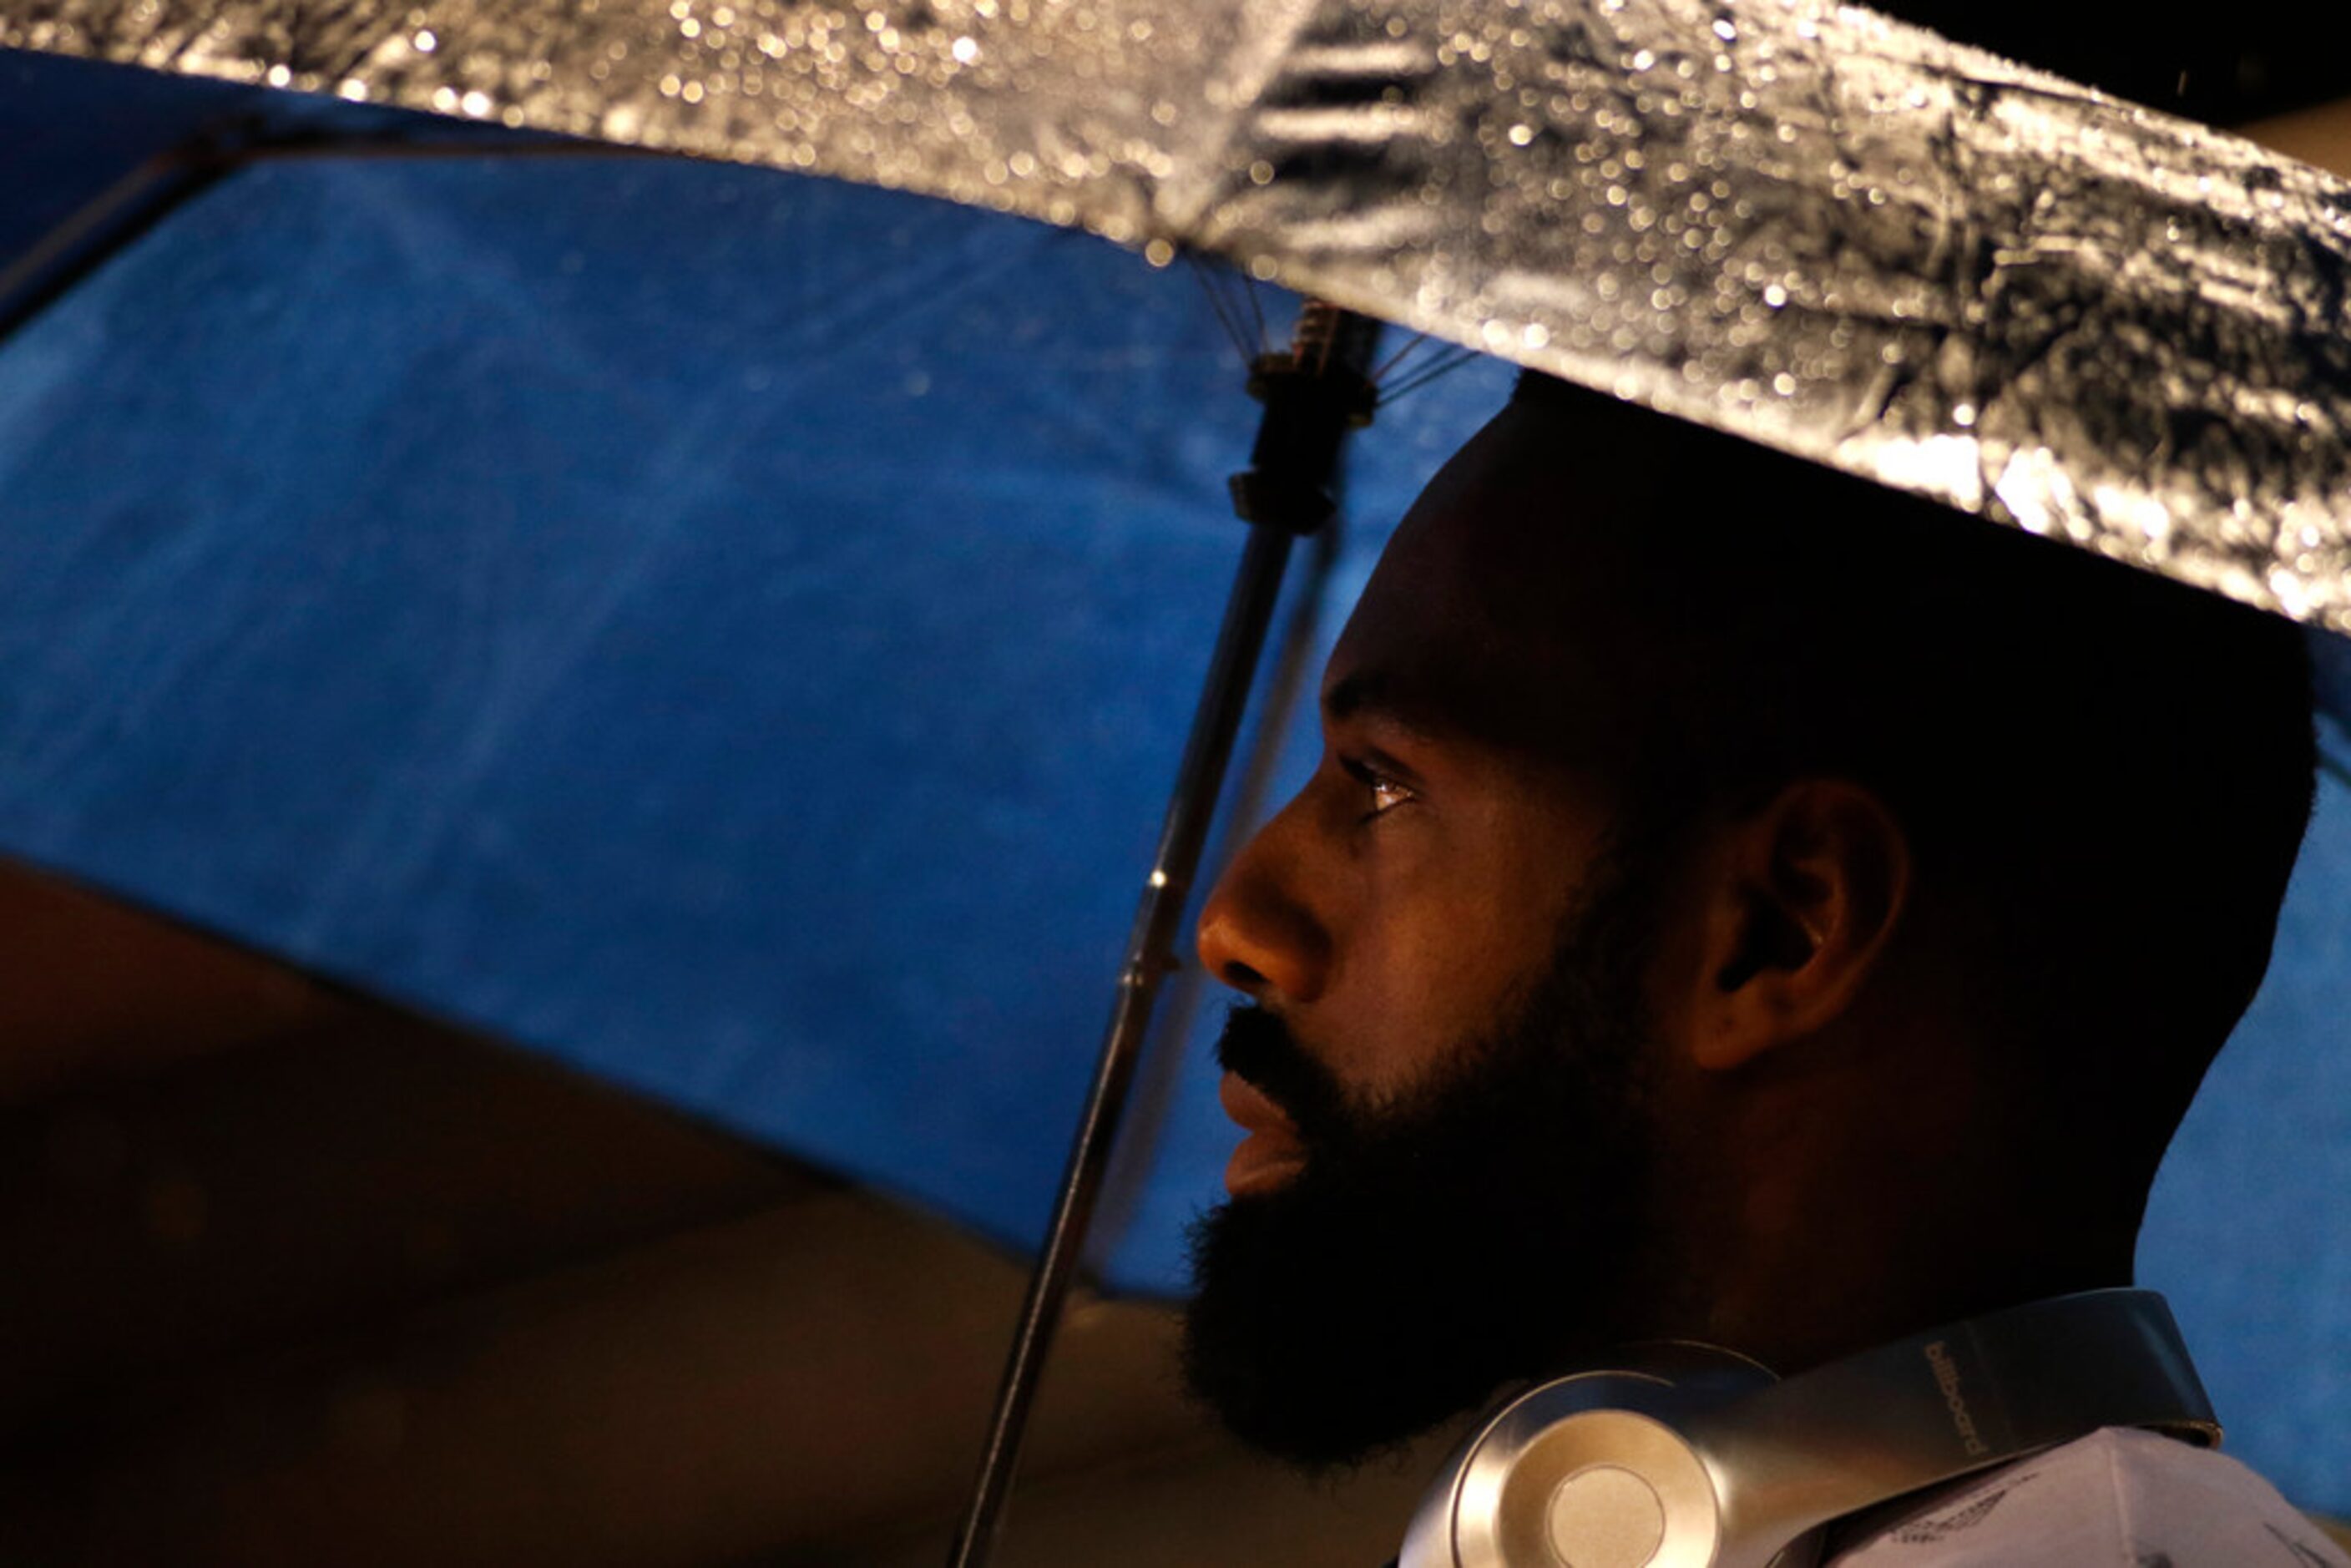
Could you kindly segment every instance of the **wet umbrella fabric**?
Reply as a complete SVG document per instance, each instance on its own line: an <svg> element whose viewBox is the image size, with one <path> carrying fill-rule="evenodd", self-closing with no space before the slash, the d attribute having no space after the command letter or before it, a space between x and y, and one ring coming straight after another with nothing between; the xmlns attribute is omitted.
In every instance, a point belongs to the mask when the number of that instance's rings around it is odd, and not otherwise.
<svg viewBox="0 0 2351 1568"><path fill-rule="evenodd" d="M2147 111L1869 12L1821 0L1470 3L1460 0L910 0L844 13L809 0L439 1L400 10L289 5L277 0L7 0L0 42L623 143L805 170L1089 228L1164 257L1191 246L1245 261L1257 275L2261 605L2351 631L2351 531L2338 507L2351 474L2351 363L2341 330L2351 265L2351 200L2343 183L2225 135Z"/></svg>

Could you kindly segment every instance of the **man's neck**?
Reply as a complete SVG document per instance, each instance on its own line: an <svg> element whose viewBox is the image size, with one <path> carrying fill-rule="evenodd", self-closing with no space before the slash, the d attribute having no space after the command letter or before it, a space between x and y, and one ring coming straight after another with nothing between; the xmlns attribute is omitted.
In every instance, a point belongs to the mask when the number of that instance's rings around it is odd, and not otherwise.
<svg viewBox="0 0 2351 1568"><path fill-rule="evenodd" d="M1652 1310L1635 1328L1724 1345L1787 1375L1933 1326L2043 1297L2130 1283L2138 1214L2109 1190L2095 1193L2058 1178L2012 1141L1981 1136L1986 1123L1960 1091L1921 1086L1897 1116L1846 1105L1833 1114L1794 1100L1741 1125L1715 1128L1709 1188L1659 1194L1687 1222L1673 1228L1642 1293Z"/></svg>

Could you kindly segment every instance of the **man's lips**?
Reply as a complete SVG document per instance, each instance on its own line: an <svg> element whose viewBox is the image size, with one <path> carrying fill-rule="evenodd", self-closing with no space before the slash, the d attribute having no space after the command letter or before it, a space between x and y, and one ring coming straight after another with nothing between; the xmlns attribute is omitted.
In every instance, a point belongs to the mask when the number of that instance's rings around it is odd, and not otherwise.
<svg viewBox="0 0 2351 1568"><path fill-rule="evenodd" d="M1227 1115L1248 1134L1229 1159L1223 1180L1228 1195L1236 1197L1281 1186L1297 1175L1305 1164L1305 1149L1293 1123L1267 1094L1234 1073L1227 1072L1220 1082L1219 1101Z"/></svg>

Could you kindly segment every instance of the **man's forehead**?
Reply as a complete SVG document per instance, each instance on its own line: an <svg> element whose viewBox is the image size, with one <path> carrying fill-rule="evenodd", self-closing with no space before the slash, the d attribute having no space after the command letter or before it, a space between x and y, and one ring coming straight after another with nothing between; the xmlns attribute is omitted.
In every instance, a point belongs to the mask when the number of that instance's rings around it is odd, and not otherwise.
<svg viewBox="0 0 2351 1568"><path fill-rule="evenodd" d="M1546 748L1559 737L1560 698L1567 683L1555 657L1531 648L1518 649L1492 625L1468 628L1437 618L1417 624L1383 617L1376 636L1353 621L1326 669L1321 702L1327 725L1388 729L1422 740L1474 743L1511 750Z"/></svg>
<svg viewBox="0 0 2351 1568"><path fill-rule="evenodd" d="M1459 727L1458 704L1447 700L1446 682L1434 679L1426 662L1347 663L1335 653L1326 673L1321 699L1325 718L1333 725L1372 720L1432 737L1439 737Z"/></svg>
<svg viewBox="0 0 2351 1568"><path fill-rule="evenodd" d="M1399 526L1344 631L1326 673L1322 695L1326 717L1337 723L1370 713L1429 734L1465 734L1515 747L1573 744L1560 727L1580 713L1596 720L1616 706L1630 674L1621 667L1628 644L1621 605L1608 585L1621 574L1591 527L1608 509L1639 504L1605 472L1586 472L1561 444L1557 421L1513 409L1494 421L1439 473Z"/></svg>
<svg viewBox="0 0 2351 1568"><path fill-rule="evenodd" d="M1474 562L1463 559L1457 548L1468 542L1457 537L1432 538L1399 529L1352 615L1325 671L1322 698L1325 717L1335 724L1374 718L1434 734L1460 727L1465 716L1458 711L1465 693L1491 679L1490 665L1507 656L1503 621L1479 586Z"/></svg>

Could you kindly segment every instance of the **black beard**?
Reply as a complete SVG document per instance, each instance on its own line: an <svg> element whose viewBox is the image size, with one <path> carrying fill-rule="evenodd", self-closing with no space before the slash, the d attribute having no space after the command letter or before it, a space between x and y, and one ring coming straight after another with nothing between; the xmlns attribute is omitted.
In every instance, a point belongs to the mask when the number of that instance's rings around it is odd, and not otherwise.
<svg viewBox="0 0 2351 1568"><path fill-rule="evenodd" d="M1286 1186L1220 1205L1196 1222L1191 1239L1196 1295L1185 1318L1184 1370L1189 1388L1245 1443L1311 1469L1353 1463L1419 1434L1515 1380L1548 1375L1635 1334L1625 1317L1649 1193L1640 1068L1648 1030L1639 989L1650 928L1627 865L1604 855L1546 971L1514 1011L1439 1077L1381 1107L1362 1109L1270 1012L1237 1007L1218 1047L1221 1063L1270 1094L1296 1123L1308 1160Z"/></svg>

